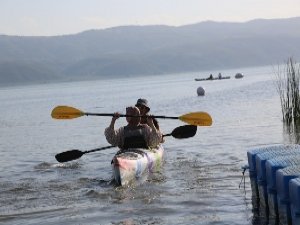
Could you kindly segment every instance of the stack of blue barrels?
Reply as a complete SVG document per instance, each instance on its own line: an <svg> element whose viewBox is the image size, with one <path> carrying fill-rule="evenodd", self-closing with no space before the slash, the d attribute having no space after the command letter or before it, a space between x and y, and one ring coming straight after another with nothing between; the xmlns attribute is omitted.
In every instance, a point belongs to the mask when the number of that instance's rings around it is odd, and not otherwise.
<svg viewBox="0 0 300 225"><path fill-rule="evenodd" d="M282 145L274 145L258 147L248 150L247 154L249 167L249 173L251 184L253 198L258 199L258 204L261 211L265 213L265 216L275 218L283 225L300 225L300 145Z"/></svg>

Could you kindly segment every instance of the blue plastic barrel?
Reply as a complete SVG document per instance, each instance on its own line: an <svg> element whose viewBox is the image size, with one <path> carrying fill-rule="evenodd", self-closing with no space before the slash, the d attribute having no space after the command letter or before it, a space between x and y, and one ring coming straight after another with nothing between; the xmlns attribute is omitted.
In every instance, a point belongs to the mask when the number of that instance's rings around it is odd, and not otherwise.
<svg viewBox="0 0 300 225"><path fill-rule="evenodd" d="M247 155L249 167L249 174L250 178L254 178L256 181L256 175L257 177L256 170L256 156L257 154L261 154L265 152L271 151L282 150L284 147L285 149L287 145L279 144L277 145L271 145L256 147L251 149L247 151Z"/></svg>
<svg viewBox="0 0 300 225"><path fill-rule="evenodd" d="M288 166L288 167L281 169L279 169L276 173L276 181L277 197L278 209L279 219L282 224L291 224L292 218L291 220L290 201L289 184L290 180L300 177L300 166Z"/></svg>
<svg viewBox="0 0 300 225"><path fill-rule="evenodd" d="M269 206L268 205L267 183L266 168L266 162L271 159L284 156L299 154L300 156L300 149L295 150L294 148L283 148L275 151L270 151L259 154L256 155L256 165L257 181L259 196L261 205L265 207Z"/></svg>
<svg viewBox="0 0 300 225"><path fill-rule="evenodd" d="M290 180L289 185L290 203L291 214L292 220L292 224L295 225L293 224L297 225L300 224L300 178L298 178Z"/></svg>
<svg viewBox="0 0 300 225"><path fill-rule="evenodd" d="M268 198L269 211L271 215L277 215L278 213L277 197L276 182L276 171L285 167L299 165L300 163L300 156L299 154L295 154L293 155L285 156L273 158L274 159L267 160L266 165L267 188Z"/></svg>

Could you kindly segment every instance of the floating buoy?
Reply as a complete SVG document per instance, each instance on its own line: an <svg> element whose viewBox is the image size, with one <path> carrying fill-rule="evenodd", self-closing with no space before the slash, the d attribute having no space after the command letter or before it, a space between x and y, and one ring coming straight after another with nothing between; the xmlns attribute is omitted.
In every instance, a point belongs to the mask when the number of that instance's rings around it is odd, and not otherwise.
<svg viewBox="0 0 300 225"><path fill-rule="evenodd" d="M197 88L197 92L198 96L204 96L205 95L205 91L204 88L200 86L200 87Z"/></svg>
<svg viewBox="0 0 300 225"><path fill-rule="evenodd" d="M236 79L239 79L244 77L245 76L241 73L237 73L235 76Z"/></svg>

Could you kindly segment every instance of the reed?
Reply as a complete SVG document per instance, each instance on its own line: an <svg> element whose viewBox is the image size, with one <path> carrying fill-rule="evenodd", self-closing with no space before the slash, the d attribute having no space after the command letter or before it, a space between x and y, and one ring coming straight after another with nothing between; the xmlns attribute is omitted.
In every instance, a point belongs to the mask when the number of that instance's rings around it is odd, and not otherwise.
<svg viewBox="0 0 300 225"><path fill-rule="evenodd" d="M297 63L290 57L285 64L283 69L279 65L276 73L277 79L277 90L279 94L280 98L282 113L282 117L285 127L290 130L294 130L295 128L299 127L300 123L300 97L299 88L300 72L300 68L299 63Z"/></svg>

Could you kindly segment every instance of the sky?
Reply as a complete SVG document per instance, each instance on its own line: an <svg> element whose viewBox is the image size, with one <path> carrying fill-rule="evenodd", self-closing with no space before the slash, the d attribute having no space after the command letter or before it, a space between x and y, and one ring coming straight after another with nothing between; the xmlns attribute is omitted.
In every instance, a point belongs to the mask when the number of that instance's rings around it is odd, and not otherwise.
<svg viewBox="0 0 300 225"><path fill-rule="evenodd" d="M213 21L240 22L244 22L259 18L268 19L297 17L300 16L300 0L0 0L0 34L30 36L52 36L78 33L86 30L95 29L103 29L111 27L126 25L163 25L178 26L196 23L209 20Z"/></svg>

